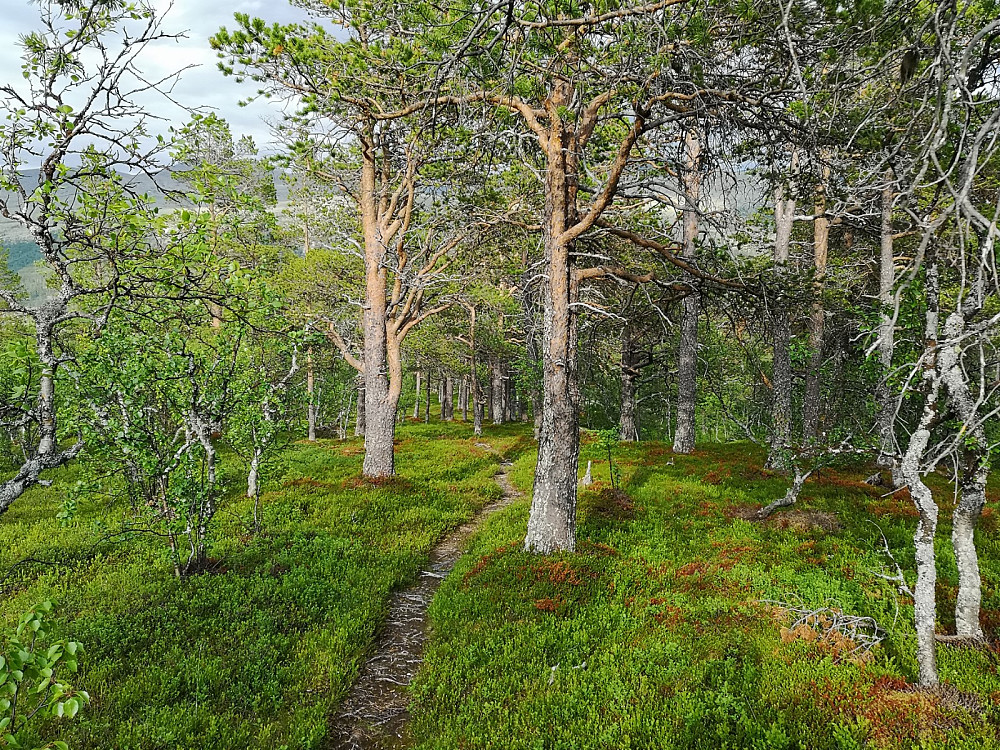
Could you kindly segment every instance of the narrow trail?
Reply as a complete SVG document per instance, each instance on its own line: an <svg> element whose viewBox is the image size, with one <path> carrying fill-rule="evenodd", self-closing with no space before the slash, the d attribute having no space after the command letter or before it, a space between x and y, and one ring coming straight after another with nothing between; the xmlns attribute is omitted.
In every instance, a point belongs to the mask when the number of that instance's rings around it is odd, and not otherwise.
<svg viewBox="0 0 1000 750"><path fill-rule="evenodd" d="M407 688L421 665L427 638L427 609L437 589L463 553L467 541L491 515L506 507L522 494L512 486L507 473L510 462L501 463L494 479L504 492L501 499L484 507L472 520L453 531L431 550L429 563L417 582L393 595L386 623L376 638L375 650L362 667L358 677L331 724L330 738L325 747L329 750L388 750L408 747L404 731L409 721Z"/></svg>

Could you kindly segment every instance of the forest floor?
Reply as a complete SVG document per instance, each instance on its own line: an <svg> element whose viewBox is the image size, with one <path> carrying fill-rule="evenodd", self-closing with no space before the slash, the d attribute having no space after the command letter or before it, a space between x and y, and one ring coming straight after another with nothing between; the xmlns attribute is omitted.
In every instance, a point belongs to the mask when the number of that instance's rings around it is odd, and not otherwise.
<svg viewBox="0 0 1000 750"><path fill-rule="evenodd" d="M488 519L433 597L426 657L413 685L409 744L424 750L452 748L966 748L1000 748L1000 651L946 646L938 651L945 690L915 691L911 603L878 574L896 572L882 539L904 570L912 570L915 514L908 496L862 485L868 466L829 468L807 483L798 506L761 523L745 520L748 511L784 494L788 479L761 469L763 457L753 445L703 445L692 456L676 456L658 442L620 447L621 491L610 488L606 459L585 439L582 468L593 459L596 484L581 491L578 550L544 559L521 552L534 459L530 427L491 428L477 441L466 424L405 424L397 444L398 479L376 485L359 480L361 440L292 445L263 500L263 532L252 533L250 501L232 497L218 515L209 570L184 580L173 579L163 540L125 529L126 509L82 501L72 522L55 517L75 476L71 468L51 487L34 489L0 520L0 615L7 625L40 600L53 599L62 631L87 646L76 683L94 697L81 720L43 724L41 734L80 749L292 749L328 747L337 713L378 637L395 593L417 581L435 545L504 494L493 477L504 460L514 487L526 494ZM978 536L985 588L983 623L993 639L1000 639L1000 547L994 490ZM950 632L956 577L949 541L950 486L934 478L943 518L939 535L939 630ZM851 616L873 618L882 642L866 652L830 626ZM794 608L826 612L794 629Z"/></svg>

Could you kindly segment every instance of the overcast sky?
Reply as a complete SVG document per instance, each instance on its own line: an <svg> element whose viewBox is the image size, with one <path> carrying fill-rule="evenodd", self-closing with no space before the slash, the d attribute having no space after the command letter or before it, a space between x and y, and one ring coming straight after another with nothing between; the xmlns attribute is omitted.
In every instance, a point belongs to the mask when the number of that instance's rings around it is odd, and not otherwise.
<svg viewBox="0 0 1000 750"><path fill-rule="evenodd" d="M164 30L171 32L186 32L187 38L175 43L164 43L148 49L138 64L149 75L164 75L191 64L199 66L186 72L175 90L175 97L185 105L209 107L229 121L236 136L247 134L253 136L261 150L270 151L269 145L273 139L263 118L275 119L280 113L277 103L261 101L244 108L237 106L238 100L255 91L250 84L239 85L231 78L225 78L218 70L216 53L208 46L208 38L221 27L235 28L233 14L238 11L261 17L270 22L286 22L306 19L304 12L289 5L286 0L176 0L165 17ZM0 82L21 82L19 36L38 28L38 7L27 0L0 0ZM172 115L161 99L157 99L154 111L180 125L189 118L179 109ZM170 5L169 0L154 0L154 5L164 11Z"/></svg>

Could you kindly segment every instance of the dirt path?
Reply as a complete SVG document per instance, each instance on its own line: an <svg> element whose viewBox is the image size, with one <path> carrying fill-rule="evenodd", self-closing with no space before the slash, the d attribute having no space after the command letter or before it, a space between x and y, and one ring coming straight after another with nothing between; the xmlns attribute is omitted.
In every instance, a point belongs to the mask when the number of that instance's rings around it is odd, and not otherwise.
<svg viewBox="0 0 1000 750"><path fill-rule="evenodd" d="M332 724L330 739L326 745L329 750L385 750L408 747L404 731L410 717L407 710L409 696L406 690L422 662L427 637L427 609L443 578L450 572L461 555L468 540L482 525L487 518L508 505L522 494L512 486L507 474L509 463L502 463L494 479L504 492L501 499L484 507L472 520L452 532L431 551L429 565L415 584L393 595L386 624L376 639L374 653L368 658Z"/></svg>

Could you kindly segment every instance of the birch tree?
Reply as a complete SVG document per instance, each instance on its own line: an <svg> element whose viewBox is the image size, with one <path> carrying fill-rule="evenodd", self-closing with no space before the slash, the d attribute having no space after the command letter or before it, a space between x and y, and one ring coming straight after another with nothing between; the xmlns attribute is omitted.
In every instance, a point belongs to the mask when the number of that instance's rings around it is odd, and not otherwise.
<svg viewBox="0 0 1000 750"><path fill-rule="evenodd" d="M86 4L42 0L39 4L39 29L20 39L23 82L0 85L0 106L9 116L0 126L0 215L24 227L39 247L53 290L41 304L30 308L10 287L0 288L0 316L17 318L33 328L34 348L39 370L32 386L33 403L3 418L26 438L23 461L12 477L0 483L0 514L47 472L77 457L84 444L60 428L59 372L74 356L67 334L79 327L100 328L116 298L123 293L128 264L145 256L150 240L143 227L156 225L149 205L122 174L141 172L151 177L158 169L157 158L167 144L150 140L155 119L139 100L170 88L175 76L150 81L137 62L150 44L178 38L164 30L152 3L142 0L134 3L100 2ZM99 297L107 302L100 307L87 304Z"/></svg>
<svg viewBox="0 0 1000 750"><path fill-rule="evenodd" d="M922 477L952 455L956 460L955 480L960 490L953 517L952 538L959 574L956 621L959 638L981 638L979 615L981 584L973 533L985 502L985 482L990 468L990 452L984 425L996 412L994 384L985 375L986 354L997 333L1000 317L996 310L1000 292L994 270L1000 212L995 191L985 187L1000 155L997 138L1000 128L994 43L1000 36L1000 23L977 3L934 7L923 29L931 55L914 73L910 90L925 114L917 123L919 138L911 142L913 169L904 189L920 208L908 212L918 229L918 242L901 287L922 281L925 304L924 346L913 377L922 401L922 412L901 457L900 471L920 515L915 537L917 576L913 591L921 684L932 685L939 681L935 651L936 571L934 541L940 507ZM898 316L901 290L897 290L894 317Z"/></svg>

